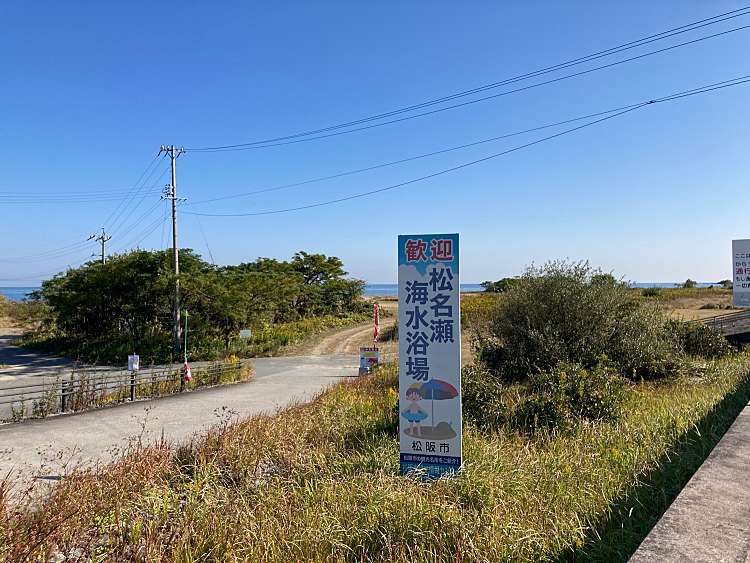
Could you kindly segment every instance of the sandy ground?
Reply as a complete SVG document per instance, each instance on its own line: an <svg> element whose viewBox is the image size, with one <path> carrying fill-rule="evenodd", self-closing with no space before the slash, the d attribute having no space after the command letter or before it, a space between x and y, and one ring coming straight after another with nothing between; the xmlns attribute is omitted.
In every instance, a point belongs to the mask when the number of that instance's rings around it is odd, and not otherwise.
<svg viewBox="0 0 750 563"><path fill-rule="evenodd" d="M681 298L666 302L665 305L670 315L677 319L686 320L702 319L730 313L734 310L725 308L731 304L731 295L720 295L718 296L710 296L703 298ZM707 308L703 309L704 306L719 306L716 308Z"/></svg>

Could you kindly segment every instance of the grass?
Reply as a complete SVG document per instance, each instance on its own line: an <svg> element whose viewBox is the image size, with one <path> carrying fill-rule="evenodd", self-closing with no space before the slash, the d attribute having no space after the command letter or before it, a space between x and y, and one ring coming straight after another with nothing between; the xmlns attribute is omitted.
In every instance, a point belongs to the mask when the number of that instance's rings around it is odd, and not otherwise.
<svg viewBox="0 0 750 563"><path fill-rule="evenodd" d="M630 388L624 415L614 423L583 423L566 433L544 432L528 435L507 427L485 434L470 426L465 427L464 468L457 478L428 482L398 475L396 368L387 366L374 375L334 386L309 403L272 416L258 416L233 425L223 424L193 443L173 451L164 444L149 449L134 443L129 455L104 469L79 473L61 482L39 506L23 495L12 500L8 482L0 485L0 559L44 561L58 555L87 555L91 560L182 561L472 561L625 561L750 398L750 354L694 365L692 376L664 383L636 384Z"/></svg>
<svg viewBox="0 0 750 563"><path fill-rule="evenodd" d="M630 291L636 296L647 300L664 301L670 301L687 298L692 299L731 297L732 290L714 286L702 288L660 288L655 292L646 292L647 294L643 295L645 290L642 288L634 288ZM654 295L647 295L649 293L654 293Z"/></svg>

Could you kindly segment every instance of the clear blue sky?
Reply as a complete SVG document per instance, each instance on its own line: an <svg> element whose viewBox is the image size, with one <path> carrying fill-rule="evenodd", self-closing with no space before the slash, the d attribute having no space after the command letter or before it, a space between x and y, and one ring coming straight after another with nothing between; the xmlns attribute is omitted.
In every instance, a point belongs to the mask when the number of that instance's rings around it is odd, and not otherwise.
<svg viewBox="0 0 750 563"><path fill-rule="evenodd" d="M239 143L307 130L386 111L527 72L743 6L735 2L591 2L281 2L275 3L5 2L0 6L2 63L0 142L0 192L55 192L128 190L164 142L187 147ZM467 169L371 197L295 213L242 218L180 217L180 242L221 264L252 260L259 256L288 258L298 249L341 256L351 274L376 283L396 280L396 238L399 233L459 232L462 239L462 281L475 282L517 274L527 265L558 258L583 259L633 281L714 280L730 277L730 239L750 237L747 206L750 84L645 109ZM399 124L313 142L241 152L189 153L178 159L178 191L190 200L183 210L224 213L278 209L341 197L413 178L534 140L546 133L531 134L337 180L208 205L188 205L192 201L282 184L398 159L606 109L750 73L750 29L563 82ZM34 285L42 275L85 259L95 246L46 260L7 260L73 244L97 230L119 202L107 200L70 203L0 204L0 285ZM153 209L134 229L116 229L110 246L115 251L138 239L148 224L158 225L140 244L153 249L167 244L169 233L158 224L165 207L154 193L129 205L128 224ZM748 16L642 48L633 54L750 23Z"/></svg>

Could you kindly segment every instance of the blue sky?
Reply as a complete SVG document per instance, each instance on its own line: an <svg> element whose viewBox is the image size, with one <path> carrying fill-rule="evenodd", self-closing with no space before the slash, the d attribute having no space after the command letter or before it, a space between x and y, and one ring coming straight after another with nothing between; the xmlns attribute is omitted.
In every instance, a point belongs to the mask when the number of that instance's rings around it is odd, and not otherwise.
<svg viewBox="0 0 750 563"><path fill-rule="evenodd" d="M0 142L0 192L48 193L101 192L102 200L2 204L0 228L0 285L26 285L85 258L97 247L89 246L48 258L33 255L83 241L109 218L119 203L103 194L131 189L163 143L194 147L240 143L336 124L501 80L743 6L735 2L319 2L160 3L6 2L0 6L2 63ZM475 282L517 274L527 265L558 258L583 259L632 281L715 280L730 277L730 239L750 237L747 219L749 84L644 109L473 167L370 197L299 212L243 218L180 216L180 242L220 264L252 260L259 256L287 258L299 249L341 256L352 275L377 283L396 279L396 236L403 233L460 232L463 282ZM251 212L310 204L375 189L486 156L560 130L531 134L344 178L212 204L194 205L199 200L308 179L415 155L648 99L750 73L750 29L555 84L403 123L317 141L247 151L216 153L189 152L178 159L178 192L189 200L180 210L214 213ZM148 225L156 225L140 247L162 248L169 240L157 188L167 181L165 160L151 179L149 196L128 202L109 247L118 251L141 239ZM603 60L609 61L750 23L747 16Z"/></svg>

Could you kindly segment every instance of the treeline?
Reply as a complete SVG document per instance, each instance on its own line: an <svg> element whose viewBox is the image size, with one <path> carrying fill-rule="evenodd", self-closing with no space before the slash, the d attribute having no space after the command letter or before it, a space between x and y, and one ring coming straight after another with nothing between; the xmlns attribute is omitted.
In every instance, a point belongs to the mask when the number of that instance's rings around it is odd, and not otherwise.
<svg viewBox="0 0 750 563"><path fill-rule="evenodd" d="M181 309L189 312L188 352L193 359L214 359L229 351L242 352L238 338L239 330L247 328L267 333L268 326L324 317L341 317L362 313L368 307L362 299L364 281L348 279L340 259L319 254L297 253L289 261L261 258L253 262L229 266L213 266L191 250L180 250ZM77 359L98 362L123 362L128 353L140 353L142 363L176 361L172 332L172 305L174 281L171 251L135 251L112 257L104 264L92 262L45 281L36 297L48 305L48 315L40 330L31 338L31 342Z"/></svg>

